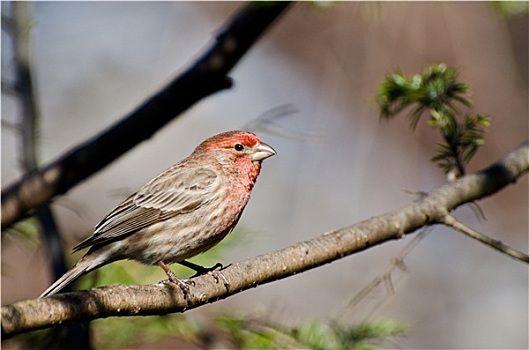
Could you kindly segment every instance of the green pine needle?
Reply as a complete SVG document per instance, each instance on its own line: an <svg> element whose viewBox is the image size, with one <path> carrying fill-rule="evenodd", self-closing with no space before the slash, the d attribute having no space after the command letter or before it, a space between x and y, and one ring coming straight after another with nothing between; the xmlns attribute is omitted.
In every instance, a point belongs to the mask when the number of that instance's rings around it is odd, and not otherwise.
<svg viewBox="0 0 529 350"><path fill-rule="evenodd" d="M292 328L268 321L252 319L246 319L238 315L226 314L216 319L216 323L220 330L227 332L231 338L235 347L240 348L265 349L299 349L299 348L320 350L375 349L377 345L391 337L405 335L406 329L402 324L391 320L385 320L374 322L364 322L357 325L341 325L336 323L311 320L307 321L296 327Z"/></svg>
<svg viewBox="0 0 529 350"><path fill-rule="evenodd" d="M405 109L412 108L412 112L408 116L411 130L415 130L422 115L429 114L428 124L433 128L439 130L443 140L438 146L437 153L432 159L446 174L453 173L457 176L465 174L465 167L484 142L484 136L490 124L490 118L486 115L468 115L460 117L455 107L457 103L466 107L470 107L472 103L465 95L470 88L467 84L458 80L458 73L456 69L449 67L444 64L440 64L427 67L419 74L407 76L400 72L386 75L384 82L380 84L375 98L380 110L381 119L390 120Z"/></svg>

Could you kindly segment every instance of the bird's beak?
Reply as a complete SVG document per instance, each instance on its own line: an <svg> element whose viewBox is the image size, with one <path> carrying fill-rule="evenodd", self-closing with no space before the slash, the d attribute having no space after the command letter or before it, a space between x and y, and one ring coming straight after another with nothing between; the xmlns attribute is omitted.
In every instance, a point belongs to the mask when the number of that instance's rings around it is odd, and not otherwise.
<svg viewBox="0 0 529 350"><path fill-rule="evenodd" d="M250 157L252 161L261 161L276 154L276 152L272 147L267 144L263 142L261 142L255 146L250 154Z"/></svg>

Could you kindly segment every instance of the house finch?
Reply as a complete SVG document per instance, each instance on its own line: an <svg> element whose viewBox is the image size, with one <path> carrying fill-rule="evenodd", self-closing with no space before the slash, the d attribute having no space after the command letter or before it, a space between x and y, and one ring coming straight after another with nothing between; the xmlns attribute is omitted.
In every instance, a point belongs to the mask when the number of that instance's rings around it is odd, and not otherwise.
<svg viewBox="0 0 529 350"><path fill-rule="evenodd" d="M132 259L148 265L160 265L172 281L179 284L186 293L186 285L167 268L166 263L180 263L201 272L208 270L185 260L209 249L221 241L236 225L249 199L251 191L260 172L262 160L276 154L273 148L263 142L253 133L242 131L230 131L211 137L200 144L190 156L169 168L150 181L137 192L128 197L98 224L93 235L74 247L74 251L89 247L87 253L64 275L45 291L40 297L54 294L79 277L97 268L115 261L125 259Z"/></svg>

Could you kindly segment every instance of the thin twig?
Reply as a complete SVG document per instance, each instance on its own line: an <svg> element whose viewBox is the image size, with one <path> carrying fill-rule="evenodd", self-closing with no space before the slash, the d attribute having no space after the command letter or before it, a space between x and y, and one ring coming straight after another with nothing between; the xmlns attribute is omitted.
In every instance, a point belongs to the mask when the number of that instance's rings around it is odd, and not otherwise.
<svg viewBox="0 0 529 350"><path fill-rule="evenodd" d="M459 221L453 216L448 214L440 219L440 222L460 232L505 254L517 260L524 262L529 263L529 256L526 254L511 247L506 245L499 240L494 239L471 228L467 226Z"/></svg>
<svg viewBox="0 0 529 350"><path fill-rule="evenodd" d="M469 204L476 215L476 216L480 222L487 221L486 215L485 214L483 210L479 205L478 203L474 202L470 202Z"/></svg>
<svg viewBox="0 0 529 350"><path fill-rule="evenodd" d="M9 16L2 14L1 19L1 28L6 31L6 33L10 34L13 30L13 22L11 18Z"/></svg>
<svg viewBox="0 0 529 350"><path fill-rule="evenodd" d="M2 81L1 84L1 89L3 93L7 93L16 96L17 92L17 90L13 83L5 81Z"/></svg>
<svg viewBox="0 0 529 350"><path fill-rule="evenodd" d="M288 130L273 123L276 120L298 112L297 108L291 104L285 104L273 108L265 112L257 118L246 123L243 127L244 130L257 131L263 131L280 136L287 139L291 139L304 142L313 143L318 143L322 142L322 137L297 131Z"/></svg>
<svg viewBox="0 0 529 350"><path fill-rule="evenodd" d="M384 283L389 296L394 294L394 288L391 276L395 269L400 268L401 270L405 270L404 259L433 228L432 226L419 231L407 245L396 255L390 259L390 262L382 274L375 277L374 279L351 298L346 307L342 308L337 317L337 319L343 319L347 313L351 311L369 295L373 292L373 290L381 284Z"/></svg>

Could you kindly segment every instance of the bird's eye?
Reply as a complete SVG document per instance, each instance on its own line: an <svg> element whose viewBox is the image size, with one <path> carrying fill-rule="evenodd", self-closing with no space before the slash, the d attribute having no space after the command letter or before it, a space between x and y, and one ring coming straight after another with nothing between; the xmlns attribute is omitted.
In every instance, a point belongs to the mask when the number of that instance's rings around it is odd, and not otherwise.
<svg viewBox="0 0 529 350"><path fill-rule="evenodd" d="M244 150L244 146L243 145L238 143L239 144L235 144L234 148L236 151L240 151L239 152Z"/></svg>

